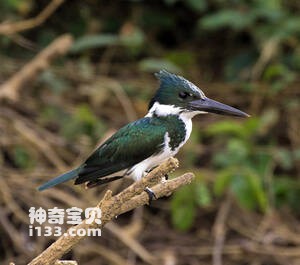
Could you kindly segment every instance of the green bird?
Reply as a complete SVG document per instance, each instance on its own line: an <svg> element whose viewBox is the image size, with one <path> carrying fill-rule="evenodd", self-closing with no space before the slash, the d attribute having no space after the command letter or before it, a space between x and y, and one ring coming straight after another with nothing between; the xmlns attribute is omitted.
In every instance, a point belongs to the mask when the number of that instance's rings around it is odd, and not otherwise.
<svg viewBox="0 0 300 265"><path fill-rule="evenodd" d="M140 179L144 176L152 169L176 154L189 138L192 130L192 118L199 114L203 114L212 113L242 117L249 117L249 115L237 109L213 100L206 97L202 90L192 83L184 78L180 76L162 70L154 75L160 80L160 86L150 102L148 112L145 117L124 126L113 135L100 146L78 167L47 182L37 189L41 191L75 178L75 185L85 183L88 188L103 184L125 177L130 177L136 181ZM153 192L147 188L150 200L154 195Z"/></svg>

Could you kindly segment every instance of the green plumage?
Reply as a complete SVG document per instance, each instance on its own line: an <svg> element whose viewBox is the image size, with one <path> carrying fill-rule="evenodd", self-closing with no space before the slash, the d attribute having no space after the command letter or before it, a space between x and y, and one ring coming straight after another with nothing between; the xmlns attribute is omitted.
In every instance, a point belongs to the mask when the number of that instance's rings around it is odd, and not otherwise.
<svg viewBox="0 0 300 265"><path fill-rule="evenodd" d="M164 143L164 138L167 131L169 133L171 149L175 149L185 138L185 125L176 115L170 115L165 117L146 117L131 123L123 127L104 143L84 162L84 166L79 173L77 178L74 184L80 184L85 182L94 180L131 167L149 157L158 153L162 150Z"/></svg>

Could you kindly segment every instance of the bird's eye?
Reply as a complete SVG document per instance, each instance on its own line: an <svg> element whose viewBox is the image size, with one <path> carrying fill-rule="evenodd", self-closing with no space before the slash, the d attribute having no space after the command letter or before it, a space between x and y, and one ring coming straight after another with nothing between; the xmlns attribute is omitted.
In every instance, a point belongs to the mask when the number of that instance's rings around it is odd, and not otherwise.
<svg viewBox="0 0 300 265"><path fill-rule="evenodd" d="M186 99L187 98L189 94L186 92L183 91L179 92L179 97L183 99Z"/></svg>

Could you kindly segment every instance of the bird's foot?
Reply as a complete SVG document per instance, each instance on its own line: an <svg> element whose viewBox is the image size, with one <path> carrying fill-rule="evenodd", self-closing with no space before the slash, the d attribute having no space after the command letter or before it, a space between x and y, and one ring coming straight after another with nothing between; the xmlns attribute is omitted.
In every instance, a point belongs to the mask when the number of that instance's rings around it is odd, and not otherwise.
<svg viewBox="0 0 300 265"><path fill-rule="evenodd" d="M146 187L144 191L148 194L149 198L149 205L151 205L153 198L157 199L156 195L155 194L150 188Z"/></svg>

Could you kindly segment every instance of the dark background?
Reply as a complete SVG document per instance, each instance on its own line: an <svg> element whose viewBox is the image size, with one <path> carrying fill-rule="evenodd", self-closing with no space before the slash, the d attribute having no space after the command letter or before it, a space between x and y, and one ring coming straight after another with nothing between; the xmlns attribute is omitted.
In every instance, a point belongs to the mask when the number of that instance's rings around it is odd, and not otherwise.
<svg viewBox="0 0 300 265"><path fill-rule="evenodd" d="M96 205L107 188L116 192L129 185L130 181L118 181L107 186L86 191L83 187L73 186L70 181L40 194L35 188L47 180L79 164L98 144L125 124L145 115L148 103L159 84L152 74L162 69L183 75L202 89L209 97L241 109L252 116L247 120L209 114L196 117L191 138L178 155L181 166L172 176L189 171L195 172L196 181L175 193L172 197L155 201L153 205L120 216L103 230L101 238L89 238L77 245L65 258L76 260L80 264L149 264L149 258L157 257L160 264L241 264L274 265L300 264L300 123L299 80L300 58L300 2L295 0L264 0L242 1L203 0L125 1L76 0L65 1L42 23L28 30L0 36L0 83L4 83L50 43L64 33L69 33L76 39L68 54L57 59L32 81L23 85L17 101L2 100L0 106L0 259L2 265L14 260L15 264L24 264L36 256L56 238L28 236L28 211L31 206L48 208L89 207ZM3 0L0 4L1 24L21 21L38 15L50 1ZM130 239L128 244L120 235Z"/></svg>

